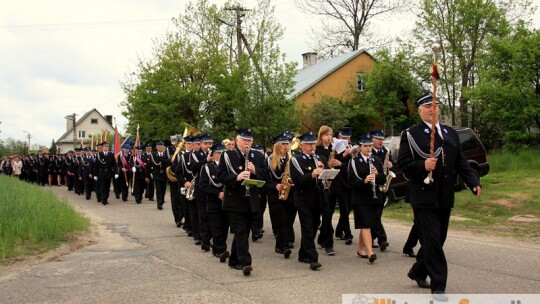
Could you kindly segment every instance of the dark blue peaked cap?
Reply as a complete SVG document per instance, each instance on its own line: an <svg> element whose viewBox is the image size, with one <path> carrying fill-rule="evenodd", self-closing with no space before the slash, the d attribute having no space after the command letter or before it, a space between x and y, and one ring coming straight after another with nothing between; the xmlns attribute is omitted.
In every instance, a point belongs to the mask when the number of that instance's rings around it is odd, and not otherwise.
<svg viewBox="0 0 540 304"><path fill-rule="evenodd" d="M245 139L253 139L253 132L251 128L246 128L248 129L240 129L236 130L237 135Z"/></svg>
<svg viewBox="0 0 540 304"><path fill-rule="evenodd" d="M211 153L218 152L222 152L226 150L226 148L223 144L219 143L215 144L209 149L213 152Z"/></svg>
<svg viewBox="0 0 540 304"><path fill-rule="evenodd" d="M352 134L352 128L350 127L343 127L338 129L340 135L341 133L341 136L350 137Z"/></svg>
<svg viewBox="0 0 540 304"><path fill-rule="evenodd" d="M416 100L415 103L418 105L416 106L420 106L433 103L433 97L431 93L428 93L428 94L421 97Z"/></svg>
<svg viewBox="0 0 540 304"><path fill-rule="evenodd" d="M312 132L310 131L300 136L300 139L302 143L316 143L317 141L317 136Z"/></svg>
<svg viewBox="0 0 540 304"><path fill-rule="evenodd" d="M366 135L361 135L358 139L358 144L363 145L372 145L372 139L370 135L368 134Z"/></svg>
<svg viewBox="0 0 540 304"><path fill-rule="evenodd" d="M370 136L376 138L380 138L384 139L384 132L381 130L378 130L370 132Z"/></svg>

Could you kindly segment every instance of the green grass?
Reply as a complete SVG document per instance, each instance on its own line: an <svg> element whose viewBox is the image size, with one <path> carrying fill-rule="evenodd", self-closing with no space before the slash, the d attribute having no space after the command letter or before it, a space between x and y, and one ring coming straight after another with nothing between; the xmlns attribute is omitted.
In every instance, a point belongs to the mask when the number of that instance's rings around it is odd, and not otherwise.
<svg viewBox="0 0 540 304"><path fill-rule="evenodd" d="M479 232L485 232L498 235L512 236L521 238L528 237L540 237L540 223L519 223L508 221L509 218L518 215L530 214L540 218L540 149L526 149L516 153L497 151L489 155L488 161L491 168L489 174L481 178L482 192L480 199L474 196L467 189L456 193L455 206L451 215L469 219L464 221L452 221L451 226ZM412 208L403 201L389 206L385 209L384 216L409 222L412 222Z"/></svg>
<svg viewBox="0 0 540 304"><path fill-rule="evenodd" d="M80 215L65 201L61 201L50 191L38 186L31 185L14 178L1 175L0 180L0 263L5 262L10 258L24 255L37 254L55 248L62 242L69 240L75 233L86 230L90 227L90 221Z"/></svg>

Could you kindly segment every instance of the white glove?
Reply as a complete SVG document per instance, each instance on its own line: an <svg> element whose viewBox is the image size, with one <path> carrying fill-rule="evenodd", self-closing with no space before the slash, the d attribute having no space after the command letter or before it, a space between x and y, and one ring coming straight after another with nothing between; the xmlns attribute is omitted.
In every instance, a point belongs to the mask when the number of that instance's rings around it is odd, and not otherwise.
<svg viewBox="0 0 540 304"><path fill-rule="evenodd" d="M92 178L96 181L98 181L98 177L96 176L95 176Z"/></svg>
<svg viewBox="0 0 540 304"><path fill-rule="evenodd" d="M119 175L117 174L115 174L114 177L116 179L118 179Z"/></svg>
<svg viewBox="0 0 540 304"><path fill-rule="evenodd" d="M132 167L132 172L136 173L134 172L136 172L136 167Z"/></svg>

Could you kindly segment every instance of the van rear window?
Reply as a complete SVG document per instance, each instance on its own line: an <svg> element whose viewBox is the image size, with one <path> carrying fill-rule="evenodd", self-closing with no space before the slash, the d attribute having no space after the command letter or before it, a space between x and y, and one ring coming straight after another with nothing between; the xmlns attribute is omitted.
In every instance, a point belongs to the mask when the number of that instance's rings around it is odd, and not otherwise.
<svg viewBox="0 0 540 304"><path fill-rule="evenodd" d="M461 132L463 133L459 133L459 137L462 148L462 150L466 151L469 150L476 149L478 145L477 142L471 133L467 132Z"/></svg>

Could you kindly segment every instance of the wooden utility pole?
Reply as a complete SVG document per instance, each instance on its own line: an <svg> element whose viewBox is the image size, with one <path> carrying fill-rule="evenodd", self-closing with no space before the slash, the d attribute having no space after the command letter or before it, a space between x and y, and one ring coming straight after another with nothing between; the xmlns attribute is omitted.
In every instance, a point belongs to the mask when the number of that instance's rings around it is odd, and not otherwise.
<svg viewBox="0 0 540 304"><path fill-rule="evenodd" d="M239 65L241 64L242 60L242 54L243 50L242 45L242 30L241 26L242 22L242 18L246 16L244 12L250 11L239 6L235 6L237 7L225 8L225 10L234 11L236 12L236 23L237 45L237 56Z"/></svg>

